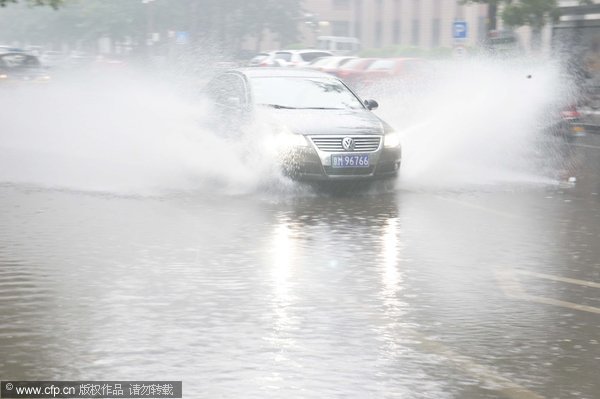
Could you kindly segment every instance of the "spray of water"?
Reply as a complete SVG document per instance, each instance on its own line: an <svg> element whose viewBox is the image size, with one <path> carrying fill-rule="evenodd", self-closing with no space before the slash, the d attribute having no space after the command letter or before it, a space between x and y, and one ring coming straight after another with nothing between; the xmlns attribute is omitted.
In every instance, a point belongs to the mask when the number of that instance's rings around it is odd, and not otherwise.
<svg viewBox="0 0 600 399"><path fill-rule="evenodd" d="M555 183L551 173L540 173L540 163L551 167L558 160L549 158L541 147L546 132L539 128L559 115L568 86L559 64L530 60L477 60L444 61L435 64L425 78L418 82L402 82L390 89L372 91L365 94L381 97L379 114L402 132L404 153L401 185L405 188L425 189L429 188L460 189L472 186L498 186L506 184L542 184Z"/></svg>
<svg viewBox="0 0 600 399"><path fill-rule="evenodd" d="M17 87L3 87L0 91L0 107L3 111L0 133L0 182L26 183L83 190L97 190L122 193L149 194L173 190L231 193L290 192L296 186L280 174L272 141L275 133L268 121L259 121L233 141L203 127L209 109L196 96L190 96L202 83L192 80L184 91L164 77L137 72L105 71L101 73L68 76L44 86L24 85ZM380 100L379 115L403 134L403 162L399 186L405 188L460 188L470 185L516 183L548 183L553 181L539 172L536 140L540 121L546 112L558 112L555 106L566 91L559 66L548 62L481 60L436 62L426 76L410 83L400 82L383 90L359 93Z"/></svg>
<svg viewBox="0 0 600 399"><path fill-rule="evenodd" d="M67 78L44 86L22 86L0 91L0 107L5 110L0 133L0 182L35 184L52 187L134 194L154 194L171 190L218 190L229 193L253 191L264 185L285 184L285 180L274 167L274 153L267 144L269 131L265 128L231 141L205 127L209 109L200 97L191 97L166 82L158 81L155 76L112 72L102 76L85 74ZM199 91L204 82L192 82L197 84Z"/></svg>

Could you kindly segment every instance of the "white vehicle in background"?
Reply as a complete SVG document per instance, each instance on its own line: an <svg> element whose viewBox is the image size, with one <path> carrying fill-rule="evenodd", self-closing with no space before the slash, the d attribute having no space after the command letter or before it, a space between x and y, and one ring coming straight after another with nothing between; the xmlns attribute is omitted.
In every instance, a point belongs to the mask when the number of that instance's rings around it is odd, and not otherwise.
<svg viewBox="0 0 600 399"><path fill-rule="evenodd" d="M304 66L310 62L318 58L331 56L333 55L331 52L327 51L311 49L305 49L303 50L284 50L276 51L273 56L273 60L279 63L280 66L287 67L295 67Z"/></svg>
<svg viewBox="0 0 600 399"><path fill-rule="evenodd" d="M357 54L360 50L361 45L359 39L355 37L337 36L318 36L317 39L317 48L323 50L329 51L335 55L353 55Z"/></svg>
<svg viewBox="0 0 600 399"><path fill-rule="evenodd" d="M275 62L274 59L275 52L273 51L271 52L263 52L259 53L252 58L249 62L248 66L253 67L268 67L281 66Z"/></svg>

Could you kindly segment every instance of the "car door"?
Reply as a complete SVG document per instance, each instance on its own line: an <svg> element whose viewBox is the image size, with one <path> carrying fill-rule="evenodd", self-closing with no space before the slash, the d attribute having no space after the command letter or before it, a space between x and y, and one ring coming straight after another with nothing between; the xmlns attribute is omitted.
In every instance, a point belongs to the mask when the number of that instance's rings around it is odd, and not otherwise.
<svg viewBox="0 0 600 399"><path fill-rule="evenodd" d="M207 94L210 101L210 126L221 134L227 136L234 136L239 134L242 125L247 118L248 108L248 97L245 83L241 76L233 73L225 73L213 79L209 84L207 88Z"/></svg>

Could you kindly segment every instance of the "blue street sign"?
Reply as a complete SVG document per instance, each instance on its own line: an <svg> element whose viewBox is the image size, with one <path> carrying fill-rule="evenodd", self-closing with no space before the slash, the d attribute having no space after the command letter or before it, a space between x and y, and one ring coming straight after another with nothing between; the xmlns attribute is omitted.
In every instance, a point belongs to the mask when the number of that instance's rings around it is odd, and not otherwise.
<svg viewBox="0 0 600 399"><path fill-rule="evenodd" d="M456 39L466 39L467 37L467 22L463 21L457 21L453 23L453 38Z"/></svg>

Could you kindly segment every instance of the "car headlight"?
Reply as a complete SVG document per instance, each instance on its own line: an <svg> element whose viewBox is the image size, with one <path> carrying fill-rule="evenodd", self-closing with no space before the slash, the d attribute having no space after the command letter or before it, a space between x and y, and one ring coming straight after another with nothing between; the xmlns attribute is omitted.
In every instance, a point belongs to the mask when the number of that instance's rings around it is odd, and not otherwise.
<svg viewBox="0 0 600 399"><path fill-rule="evenodd" d="M7 79L8 77L8 75L4 74L0 74L0 79Z"/></svg>
<svg viewBox="0 0 600 399"><path fill-rule="evenodd" d="M295 147L305 147L309 145L306 139L303 135L290 132L283 132L277 136L277 144L280 149L289 149Z"/></svg>
<svg viewBox="0 0 600 399"><path fill-rule="evenodd" d="M384 135L384 147L387 148L392 148L396 147L401 144L400 143L400 134L397 132L391 132L389 133Z"/></svg>

